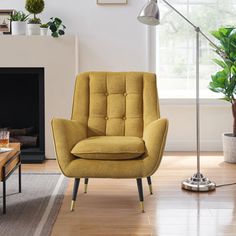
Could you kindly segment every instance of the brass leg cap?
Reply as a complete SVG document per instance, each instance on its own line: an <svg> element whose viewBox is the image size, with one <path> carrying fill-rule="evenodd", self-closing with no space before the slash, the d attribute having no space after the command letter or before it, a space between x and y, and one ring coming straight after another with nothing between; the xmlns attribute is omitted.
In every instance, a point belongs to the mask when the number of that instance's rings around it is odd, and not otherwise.
<svg viewBox="0 0 236 236"><path fill-rule="evenodd" d="M152 185L149 185L149 189L151 196L153 193Z"/></svg>
<svg viewBox="0 0 236 236"><path fill-rule="evenodd" d="M85 184L84 187L84 192L86 195L87 192L88 184Z"/></svg>
<svg viewBox="0 0 236 236"><path fill-rule="evenodd" d="M71 209L70 207L71 212L74 211L75 201L73 199L71 202Z"/></svg>
<svg viewBox="0 0 236 236"><path fill-rule="evenodd" d="M140 205L142 213L145 213L144 206L144 202L142 201L140 201Z"/></svg>

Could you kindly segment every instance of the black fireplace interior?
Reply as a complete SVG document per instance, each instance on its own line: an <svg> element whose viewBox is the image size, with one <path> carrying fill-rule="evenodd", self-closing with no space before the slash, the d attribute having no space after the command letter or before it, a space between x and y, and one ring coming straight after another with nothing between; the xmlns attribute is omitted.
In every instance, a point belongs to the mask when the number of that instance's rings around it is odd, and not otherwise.
<svg viewBox="0 0 236 236"><path fill-rule="evenodd" d="M1 110L0 115L0 130L10 130L10 142L21 142L22 160L24 162L42 162L45 158L45 138L44 115L44 68L0 68L0 106Z"/></svg>

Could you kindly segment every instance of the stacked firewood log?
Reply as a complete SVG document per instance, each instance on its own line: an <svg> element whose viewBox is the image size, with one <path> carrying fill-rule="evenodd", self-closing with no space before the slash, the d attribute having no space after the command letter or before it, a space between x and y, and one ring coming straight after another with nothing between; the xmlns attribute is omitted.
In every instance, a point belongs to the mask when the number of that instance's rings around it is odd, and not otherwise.
<svg viewBox="0 0 236 236"><path fill-rule="evenodd" d="M24 147L37 147L38 143L38 135L35 134L35 129L36 128L32 127L17 129L7 128L9 127L5 128L0 128L0 130L5 130L10 132L10 142L17 142L21 143L21 146Z"/></svg>

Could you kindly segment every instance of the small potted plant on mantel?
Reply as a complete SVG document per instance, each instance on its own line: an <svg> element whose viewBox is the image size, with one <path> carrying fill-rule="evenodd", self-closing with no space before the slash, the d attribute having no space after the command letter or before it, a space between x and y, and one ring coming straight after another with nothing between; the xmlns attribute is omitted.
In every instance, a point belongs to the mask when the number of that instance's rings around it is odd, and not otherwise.
<svg viewBox="0 0 236 236"><path fill-rule="evenodd" d="M29 15L26 15L24 12L20 11L14 11L10 18L12 26L12 35L25 35L26 33L26 21Z"/></svg>
<svg viewBox="0 0 236 236"><path fill-rule="evenodd" d="M46 36L48 32L48 24L41 24L40 27L40 35L42 36Z"/></svg>
<svg viewBox="0 0 236 236"><path fill-rule="evenodd" d="M226 162L236 163L236 27L222 27L215 31L211 32L214 37L219 41L219 49L214 50L219 57L218 59L214 59L214 62L221 67L221 70L211 77L211 81L209 87L212 91L217 93L221 93L225 96L222 99L230 103L231 103L233 117L234 121L233 128L233 133L227 133L223 134L223 141L224 157Z"/></svg>
<svg viewBox="0 0 236 236"><path fill-rule="evenodd" d="M41 22L40 18L37 17L37 14L41 13L44 9L45 4L44 1L45 0L26 0L25 8L29 13L33 14L34 17L31 19L29 21L27 25L28 33L30 35L39 35L40 33L40 28Z"/></svg>
<svg viewBox="0 0 236 236"><path fill-rule="evenodd" d="M49 22L46 24L48 25L51 32L51 36L55 38L59 38L57 37L61 36L65 35L65 31L66 27L63 23L61 19L57 17L51 17Z"/></svg>

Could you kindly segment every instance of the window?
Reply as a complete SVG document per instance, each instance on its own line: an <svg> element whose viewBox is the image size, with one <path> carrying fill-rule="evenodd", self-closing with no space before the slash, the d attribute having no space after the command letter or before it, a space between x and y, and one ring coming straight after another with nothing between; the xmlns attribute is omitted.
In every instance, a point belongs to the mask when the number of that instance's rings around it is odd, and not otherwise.
<svg viewBox="0 0 236 236"><path fill-rule="evenodd" d="M161 98L195 98L195 79L196 61L195 57L196 53L195 42L196 35L194 29L183 19L175 12L169 8L166 4L159 0L161 16L161 24L156 27L156 57L159 93ZM222 25L235 25L236 19L236 0L169 0L170 3L196 25L200 27L203 32L207 34L210 38L214 40L209 31L215 30ZM215 55L208 41L202 37L200 37L200 96L203 98L210 98L219 97L219 95L212 92L208 89L211 74L214 74L218 68L212 61Z"/></svg>

